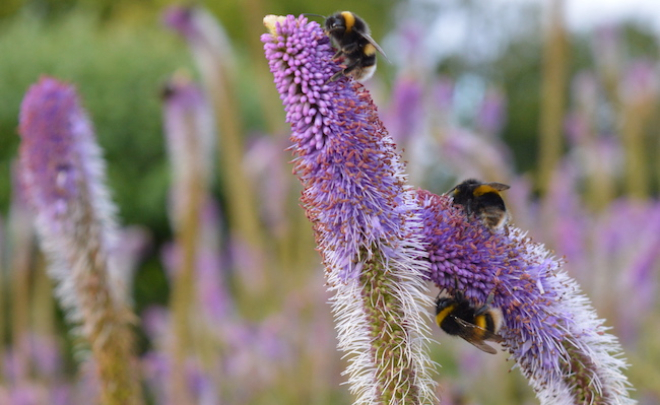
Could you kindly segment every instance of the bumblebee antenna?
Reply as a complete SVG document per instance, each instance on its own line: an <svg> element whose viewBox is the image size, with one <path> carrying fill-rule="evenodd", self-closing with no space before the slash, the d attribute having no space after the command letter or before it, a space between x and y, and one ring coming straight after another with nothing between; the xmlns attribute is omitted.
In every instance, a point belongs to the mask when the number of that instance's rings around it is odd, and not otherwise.
<svg viewBox="0 0 660 405"><path fill-rule="evenodd" d="M327 17L319 14L311 13L304 13L301 15L308 17L306 16L311 16L320 17L324 19L327 19Z"/></svg>

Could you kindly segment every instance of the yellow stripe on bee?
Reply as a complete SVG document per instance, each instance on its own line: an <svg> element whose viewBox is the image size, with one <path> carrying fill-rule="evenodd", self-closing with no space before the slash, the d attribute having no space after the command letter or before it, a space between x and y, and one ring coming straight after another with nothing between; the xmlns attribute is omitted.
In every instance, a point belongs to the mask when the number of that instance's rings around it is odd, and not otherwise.
<svg viewBox="0 0 660 405"><path fill-rule="evenodd" d="M355 22L355 17L353 13L348 11L343 11L345 12L341 12L341 14L345 20L345 24L346 30L347 33L351 31L354 26Z"/></svg>
<svg viewBox="0 0 660 405"><path fill-rule="evenodd" d="M456 305L454 304L453 304L441 310L436 316L436 323L439 327L440 326L444 319L455 309Z"/></svg>
<svg viewBox="0 0 660 405"><path fill-rule="evenodd" d="M481 185L474 189L473 194L474 196L478 197L488 193L492 193L493 192L499 195L499 192L493 187L489 185Z"/></svg>
<svg viewBox="0 0 660 405"><path fill-rule="evenodd" d="M368 56L370 56L376 54L377 51L375 47L371 44L366 44L363 48L363 53Z"/></svg>

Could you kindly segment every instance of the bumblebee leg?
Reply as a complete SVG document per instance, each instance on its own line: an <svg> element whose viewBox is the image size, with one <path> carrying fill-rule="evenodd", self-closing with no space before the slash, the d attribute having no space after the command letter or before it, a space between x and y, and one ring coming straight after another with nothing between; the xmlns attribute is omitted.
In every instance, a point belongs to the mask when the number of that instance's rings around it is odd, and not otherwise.
<svg viewBox="0 0 660 405"><path fill-rule="evenodd" d="M343 76L344 76L343 70L336 73L329 79L328 80L325 84L332 82L338 79Z"/></svg>
<svg viewBox="0 0 660 405"><path fill-rule="evenodd" d="M354 70L358 67L359 67L359 62L356 62L346 66L343 70L336 73L329 79L326 83L334 81L338 79L343 76L347 76Z"/></svg>
<svg viewBox="0 0 660 405"><path fill-rule="evenodd" d="M334 61L341 58L344 53L341 49L339 49L332 58L333 62Z"/></svg>
<svg viewBox="0 0 660 405"><path fill-rule="evenodd" d="M349 44L348 44L343 47L342 48L342 52L345 54L352 54L357 51L358 47L358 44L354 42Z"/></svg>
<svg viewBox="0 0 660 405"><path fill-rule="evenodd" d="M484 314L489 308L490 304L493 302L494 296L494 292L491 292L488 296L484 305L478 309L475 313L475 316Z"/></svg>

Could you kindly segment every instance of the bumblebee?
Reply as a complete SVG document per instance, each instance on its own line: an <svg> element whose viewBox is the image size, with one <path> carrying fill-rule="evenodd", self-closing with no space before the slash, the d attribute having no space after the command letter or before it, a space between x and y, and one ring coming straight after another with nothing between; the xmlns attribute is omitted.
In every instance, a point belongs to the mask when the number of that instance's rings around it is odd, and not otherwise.
<svg viewBox="0 0 660 405"><path fill-rule="evenodd" d="M460 183L445 194L452 196L454 205L459 205L463 206L468 218L473 215L483 222L486 226L492 230L497 230L502 228L510 219L500 192L509 189L510 186L499 183L483 183L474 179L470 179Z"/></svg>
<svg viewBox="0 0 660 405"><path fill-rule="evenodd" d="M490 306L493 298L492 293L488 298L486 304L478 308L465 298L458 289L453 296L443 293L439 294L436 300L436 323L447 334L460 337L485 352L492 354L498 353L493 347L485 343L485 341L502 342L503 338L497 334L501 327L503 319L501 310Z"/></svg>
<svg viewBox="0 0 660 405"><path fill-rule="evenodd" d="M381 48L370 36L370 29L364 20L353 13L348 11L343 11L326 18L324 25L326 34L330 37L338 51L334 56L333 60L338 61L343 59L343 64L345 68L331 77L330 81L334 81L343 76L350 76L359 81L363 81L369 79L374 73L376 69L376 53L379 52L386 58L384 51Z"/></svg>

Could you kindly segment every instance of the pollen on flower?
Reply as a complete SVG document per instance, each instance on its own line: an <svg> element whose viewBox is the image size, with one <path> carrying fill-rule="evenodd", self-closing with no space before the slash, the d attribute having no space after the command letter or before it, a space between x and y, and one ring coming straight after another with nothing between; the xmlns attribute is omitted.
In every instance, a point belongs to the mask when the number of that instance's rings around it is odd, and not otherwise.
<svg viewBox="0 0 660 405"><path fill-rule="evenodd" d="M264 26L268 29L271 35L276 35L276 26L278 23L281 24L285 21L286 21L286 17L284 16L271 15L273 14L264 17L263 22Z"/></svg>

